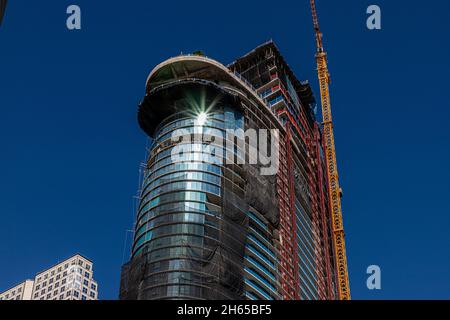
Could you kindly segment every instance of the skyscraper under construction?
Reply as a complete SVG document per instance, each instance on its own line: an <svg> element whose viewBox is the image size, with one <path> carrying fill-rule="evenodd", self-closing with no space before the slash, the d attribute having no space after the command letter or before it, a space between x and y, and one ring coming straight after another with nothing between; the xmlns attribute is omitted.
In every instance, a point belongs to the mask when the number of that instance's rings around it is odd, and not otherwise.
<svg viewBox="0 0 450 320"><path fill-rule="evenodd" d="M154 68L147 79L145 96L138 110L139 125L152 140L143 178L130 261L122 267L120 299L338 299L338 289L336 265L334 252L327 177L321 128L315 117L316 100L308 82L298 80L273 42L269 41L227 66L201 54L183 55L166 60ZM253 164L246 161L218 161L203 147L215 145L215 150L228 149L218 142L228 139L226 131L276 129L278 142L276 150L278 156L277 171L273 174L261 174L261 164ZM173 152L180 142L173 135L180 129L193 135L208 129L210 141L194 140L188 142L180 157L175 157ZM232 152L236 159L242 156L239 148L233 148ZM249 151L251 142L246 141L245 149Z"/></svg>

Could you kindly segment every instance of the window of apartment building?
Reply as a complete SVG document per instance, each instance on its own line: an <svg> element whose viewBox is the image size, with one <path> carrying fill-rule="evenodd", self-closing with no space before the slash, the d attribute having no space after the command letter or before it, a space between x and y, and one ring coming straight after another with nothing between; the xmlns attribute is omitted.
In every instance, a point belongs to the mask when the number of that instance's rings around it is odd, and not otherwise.
<svg viewBox="0 0 450 320"><path fill-rule="evenodd" d="M40 295L39 294L37 291L34 295L34 298L36 298Z"/></svg>
<svg viewBox="0 0 450 320"><path fill-rule="evenodd" d="M47 285L47 281L45 281L42 283L42 287L46 286Z"/></svg>
<svg viewBox="0 0 450 320"><path fill-rule="evenodd" d="M64 271L63 273L63 277L66 276L67 276L67 271Z"/></svg>
<svg viewBox="0 0 450 320"><path fill-rule="evenodd" d="M55 290L53 294L55 297L58 293L58 290Z"/></svg>
<svg viewBox="0 0 450 320"><path fill-rule="evenodd" d="M66 294L66 297L68 297L72 294L71 293L69 290Z"/></svg>
<svg viewBox="0 0 450 320"><path fill-rule="evenodd" d="M87 286L88 286L88 280L85 279L83 282L84 285Z"/></svg>
<svg viewBox="0 0 450 320"><path fill-rule="evenodd" d="M22 288L18 288L18 292L17 290L18 293L22 292Z"/></svg>
<svg viewBox="0 0 450 320"><path fill-rule="evenodd" d="M86 287L83 287L82 292L87 294L88 290Z"/></svg>
<svg viewBox="0 0 450 320"><path fill-rule="evenodd" d="M84 295L82 295L82 300L87 300L87 297Z"/></svg>
<svg viewBox="0 0 450 320"><path fill-rule="evenodd" d="M52 277L55 273L54 269L52 272L51 270L51 275Z"/></svg>
<svg viewBox="0 0 450 320"><path fill-rule="evenodd" d="M34 289L39 290L40 289L40 285L36 285L36 288Z"/></svg>
<svg viewBox="0 0 450 320"><path fill-rule="evenodd" d="M74 295L75 297L79 297L79 292L78 291L74 291Z"/></svg>
<svg viewBox="0 0 450 320"><path fill-rule="evenodd" d="M90 275L90 273L89 272L85 272L85 277L89 279Z"/></svg>
<svg viewBox="0 0 450 320"><path fill-rule="evenodd" d="M67 269L69 265L68 264L67 262L64 267L66 269Z"/></svg>
<svg viewBox="0 0 450 320"><path fill-rule="evenodd" d="M63 279L62 282L62 284L65 284L66 283L66 279Z"/></svg>
<svg viewBox="0 0 450 320"><path fill-rule="evenodd" d="M59 280L61 276L60 275L59 273L56 277L56 280Z"/></svg>
<svg viewBox="0 0 450 320"><path fill-rule="evenodd" d="M61 292L65 291L65 286L62 286L60 290Z"/></svg>
<svg viewBox="0 0 450 320"><path fill-rule="evenodd" d="M82 266L83 265L83 261L81 260L79 260L78 263L78 265Z"/></svg>
<svg viewBox="0 0 450 320"><path fill-rule="evenodd" d="M49 284L53 283L53 279L54 280L52 277L49 281Z"/></svg>
<svg viewBox="0 0 450 320"><path fill-rule="evenodd" d="M50 291L51 291L53 287L54 286L50 285L47 290Z"/></svg>
<svg viewBox="0 0 450 320"><path fill-rule="evenodd" d="M86 269L87 270L89 271L91 268L92 267L88 264L87 263L85 267Z"/></svg>
<svg viewBox="0 0 450 320"><path fill-rule="evenodd" d="M64 294L62 294L59 296L59 300L63 300L64 298Z"/></svg>
<svg viewBox="0 0 450 320"><path fill-rule="evenodd" d="M16 292L14 289L11 294L14 296Z"/></svg>
<svg viewBox="0 0 450 320"><path fill-rule="evenodd" d="M56 282L54 286L55 288L59 287L59 282Z"/></svg>
<svg viewBox="0 0 450 320"><path fill-rule="evenodd" d="M15 296L17 297L14 299L19 300L20 300L20 295L17 295L19 296Z"/></svg>
<svg viewBox="0 0 450 320"><path fill-rule="evenodd" d="M43 290L42 288L41 295L44 294L45 294L46 290L45 287Z"/></svg>
<svg viewBox="0 0 450 320"><path fill-rule="evenodd" d="M38 277L37 280L37 282L40 282L41 281L41 277Z"/></svg>
<svg viewBox="0 0 450 320"><path fill-rule="evenodd" d="M96 286L93 282L91 285L91 289L94 290L96 290Z"/></svg>
<svg viewBox="0 0 450 320"><path fill-rule="evenodd" d="M46 299L50 299L51 297L51 293L48 293L46 297Z"/></svg>
<svg viewBox="0 0 450 320"><path fill-rule="evenodd" d="M95 298L95 293L94 292L90 292L90 297Z"/></svg>

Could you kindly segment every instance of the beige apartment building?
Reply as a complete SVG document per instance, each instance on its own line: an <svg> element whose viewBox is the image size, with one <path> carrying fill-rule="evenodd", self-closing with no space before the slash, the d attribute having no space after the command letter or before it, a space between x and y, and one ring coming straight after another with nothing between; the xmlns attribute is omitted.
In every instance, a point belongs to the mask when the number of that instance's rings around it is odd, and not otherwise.
<svg viewBox="0 0 450 320"><path fill-rule="evenodd" d="M0 294L0 300L32 300L32 296L34 281L28 279L13 287L1 293Z"/></svg>
<svg viewBox="0 0 450 320"><path fill-rule="evenodd" d="M36 274L34 280L27 280L5 291L0 293L0 300L98 300L98 286L93 277L93 262L80 254L77 254L56 264L51 267Z"/></svg>

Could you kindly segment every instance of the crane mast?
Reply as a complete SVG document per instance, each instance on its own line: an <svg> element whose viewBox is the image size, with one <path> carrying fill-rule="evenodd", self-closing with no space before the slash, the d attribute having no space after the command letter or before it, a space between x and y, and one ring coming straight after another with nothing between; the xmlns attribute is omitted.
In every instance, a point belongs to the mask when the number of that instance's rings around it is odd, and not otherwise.
<svg viewBox="0 0 450 320"><path fill-rule="evenodd" d="M315 33L317 50L315 57L316 59L321 98L323 124L323 135L325 147L325 152L328 182L328 188L330 200L332 235L337 271L337 276L338 296L340 300L350 300L350 293L345 242L341 204L341 190L339 186L336 156L329 91L330 78L327 65L327 55L323 47L322 38L322 34L320 30L315 4L315 0L310 0L311 9Z"/></svg>

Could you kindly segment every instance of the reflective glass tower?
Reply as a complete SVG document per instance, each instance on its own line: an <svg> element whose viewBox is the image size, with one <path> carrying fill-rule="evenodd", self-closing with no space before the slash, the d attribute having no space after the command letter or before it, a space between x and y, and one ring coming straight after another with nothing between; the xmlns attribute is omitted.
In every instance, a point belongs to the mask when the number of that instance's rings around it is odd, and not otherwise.
<svg viewBox="0 0 450 320"><path fill-rule="evenodd" d="M139 107L138 118L140 126L152 140L146 164L136 217L130 261L122 267L120 299L335 299L335 265L330 239L330 220L323 168L324 163L320 129L314 115L315 102L309 84L297 80L274 44L269 41L227 67L212 59L197 55L185 55L169 59L155 67L147 79L146 95ZM279 144L276 149L280 164L275 174L261 175L261 165L248 161L248 149L255 147L249 139L241 147L226 143L235 138L228 133L250 130L279 131Z"/></svg>
<svg viewBox="0 0 450 320"><path fill-rule="evenodd" d="M184 145L182 156L175 157L171 154L178 145L172 145L172 136L179 130L192 134L207 134L214 140L220 141L224 136L225 129L243 128L243 118L241 113L233 109L225 102L220 102L207 114L207 118L199 122L198 115L192 114L192 105L197 103L193 96L206 96L206 102L211 101L209 96L217 93L201 86L187 86L191 96L176 103L185 104L189 111L176 112L163 120L156 131L148 160L137 218L136 230L132 252L132 259L145 257L147 263L145 277L140 292L147 298L181 298L186 299L215 298L226 299L237 298L236 292L242 291L240 280L243 241L237 236L245 232L240 221L229 220L227 215L222 212L223 198L223 185L226 176L239 179L239 172L224 167L220 157L211 152L211 147L218 154L223 151L220 144L204 143L200 140ZM225 281L231 286L228 291L220 287L219 281ZM240 220L244 220L245 211L237 208ZM217 279L222 274L229 279ZM239 188L236 182L235 188Z"/></svg>

